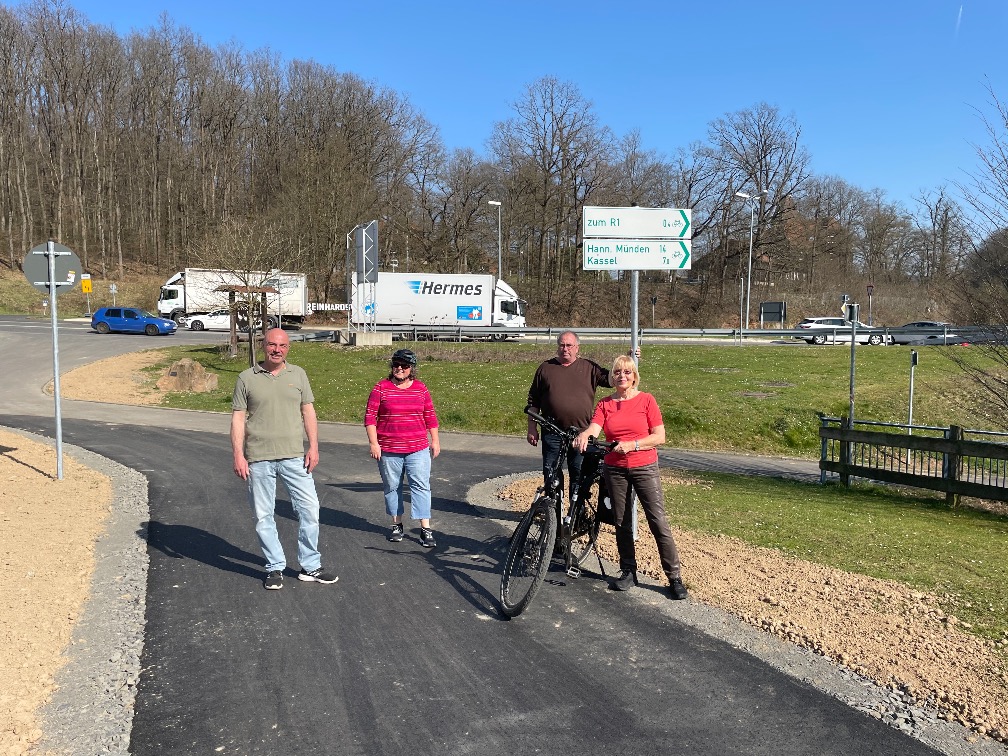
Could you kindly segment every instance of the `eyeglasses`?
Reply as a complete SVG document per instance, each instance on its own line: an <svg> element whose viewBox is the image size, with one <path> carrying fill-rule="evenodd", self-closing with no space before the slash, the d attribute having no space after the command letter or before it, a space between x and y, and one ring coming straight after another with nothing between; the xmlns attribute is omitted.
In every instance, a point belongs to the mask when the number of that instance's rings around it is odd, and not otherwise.
<svg viewBox="0 0 1008 756"><path fill-rule="evenodd" d="M633 370L613 370L613 375L616 376L626 375L631 377L635 374Z"/></svg>
<svg viewBox="0 0 1008 756"><path fill-rule="evenodd" d="M557 345L561 349L573 349L579 346L575 343L566 344L568 343L561 343Z"/></svg>

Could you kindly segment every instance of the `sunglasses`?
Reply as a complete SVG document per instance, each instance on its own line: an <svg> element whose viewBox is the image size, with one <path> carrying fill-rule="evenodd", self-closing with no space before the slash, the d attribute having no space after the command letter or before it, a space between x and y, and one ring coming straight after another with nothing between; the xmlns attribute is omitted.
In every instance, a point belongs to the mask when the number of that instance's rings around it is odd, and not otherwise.
<svg viewBox="0 0 1008 756"><path fill-rule="evenodd" d="M392 362L391 366L393 370L398 369L406 370L411 368L412 366L408 364L399 362Z"/></svg>

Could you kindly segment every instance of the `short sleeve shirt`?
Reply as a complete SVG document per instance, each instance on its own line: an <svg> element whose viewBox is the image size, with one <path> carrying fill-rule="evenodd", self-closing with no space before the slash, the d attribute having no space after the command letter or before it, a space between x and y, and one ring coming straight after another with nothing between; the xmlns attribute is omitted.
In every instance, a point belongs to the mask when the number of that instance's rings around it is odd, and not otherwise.
<svg viewBox="0 0 1008 756"><path fill-rule="evenodd" d="M638 440L650 434L650 429L664 425L660 411L654 396L645 392L640 392L631 399L618 402L611 397L600 400L591 421L601 426L605 435L606 441L633 441ZM631 451L626 454L615 452L608 453L604 460L606 465L627 468L647 465L657 461L657 450L652 448L647 450Z"/></svg>
<svg viewBox="0 0 1008 756"><path fill-rule="evenodd" d="M246 412L245 455L249 462L295 458L304 454L304 429L301 406L314 403L314 397L305 371L296 365L286 364L276 376L258 365L241 372L237 380L232 399L232 410Z"/></svg>

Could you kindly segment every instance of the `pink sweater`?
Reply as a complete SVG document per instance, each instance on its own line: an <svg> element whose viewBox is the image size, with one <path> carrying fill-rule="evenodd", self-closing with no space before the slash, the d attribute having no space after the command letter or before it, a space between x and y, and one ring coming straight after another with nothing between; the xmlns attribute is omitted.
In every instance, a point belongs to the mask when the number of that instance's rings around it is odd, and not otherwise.
<svg viewBox="0 0 1008 756"><path fill-rule="evenodd" d="M368 399L365 416L365 426L375 426L379 444L383 452L409 454L429 447L428 429L439 427L430 393L425 384L415 379L408 388L400 388L387 378L381 380L373 389Z"/></svg>

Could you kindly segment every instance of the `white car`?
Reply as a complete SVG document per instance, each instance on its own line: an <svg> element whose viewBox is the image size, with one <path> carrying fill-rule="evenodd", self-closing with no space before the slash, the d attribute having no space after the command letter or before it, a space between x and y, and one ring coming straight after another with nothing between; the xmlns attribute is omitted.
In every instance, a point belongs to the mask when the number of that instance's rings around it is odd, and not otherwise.
<svg viewBox="0 0 1008 756"><path fill-rule="evenodd" d="M210 330L217 330L230 331L231 313L229 309L221 309L205 314L200 314L187 316L180 321L181 325L195 331ZM239 324L238 330L243 331L248 330Z"/></svg>
<svg viewBox="0 0 1008 756"><path fill-rule="evenodd" d="M803 319L795 328L807 332L792 338L804 340L808 343L819 345L829 343L850 343L852 326L851 322L842 317L816 317ZM892 337L881 331L858 321L856 332L856 343L873 345L888 344L892 343Z"/></svg>

